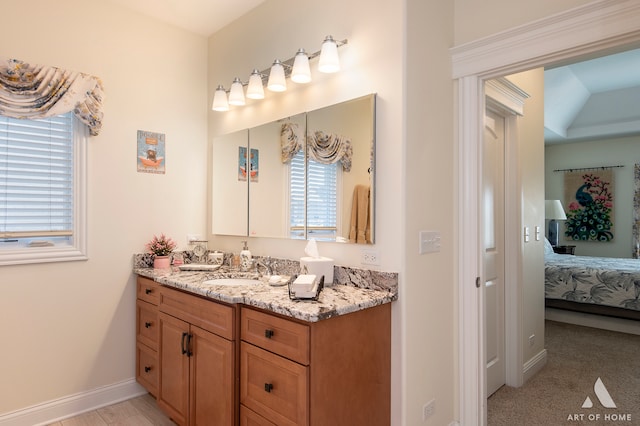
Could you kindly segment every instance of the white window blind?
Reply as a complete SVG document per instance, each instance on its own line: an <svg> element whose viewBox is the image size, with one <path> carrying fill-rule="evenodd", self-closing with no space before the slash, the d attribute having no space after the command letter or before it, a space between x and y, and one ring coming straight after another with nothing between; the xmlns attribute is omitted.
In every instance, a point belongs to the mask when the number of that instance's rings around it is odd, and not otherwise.
<svg viewBox="0 0 640 426"><path fill-rule="evenodd" d="M305 198L304 151L300 150L292 159L290 165L290 227L290 237L296 239L305 239Z"/></svg>
<svg viewBox="0 0 640 426"><path fill-rule="evenodd" d="M73 235L74 225L74 168L74 126L72 112L59 116L43 119L28 120L11 118L0 116L0 239L14 239L40 237L64 237Z"/></svg>
<svg viewBox="0 0 640 426"><path fill-rule="evenodd" d="M337 193L338 163L330 164L321 164L309 158L307 166L306 186L304 172L304 153L301 149L291 161L291 185L290 190L291 204L290 208L291 224L291 238L305 239L305 215L306 217L306 237L320 240L327 239L334 240L337 233ZM306 187L306 209L305 206L305 185Z"/></svg>

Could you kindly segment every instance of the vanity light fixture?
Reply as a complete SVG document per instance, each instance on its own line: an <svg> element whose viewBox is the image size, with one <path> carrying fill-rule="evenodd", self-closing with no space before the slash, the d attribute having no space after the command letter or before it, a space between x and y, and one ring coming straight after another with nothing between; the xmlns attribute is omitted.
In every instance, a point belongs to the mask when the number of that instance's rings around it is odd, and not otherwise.
<svg viewBox="0 0 640 426"><path fill-rule="evenodd" d="M228 100L229 105L240 106L245 105L245 98L244 91L242 83L239 78L236 77L233 82L230 89Z"/></svg>
<svg viewBox="0 0 640 426"><path fill-rule="evenodd" d="M264 99L263 77L261 73L256 69L254 69L249 79L246 96L251 99Z"/></svg>
<svg viewBox="0 0 640 426"><path fill-rule="evenodd" d="M224 112L229 110L229 106L227 98L227 93L222 85L218 85L218 86L215 92L212 106L212 110Z"/></svg>
<svg viewBox="0 0 640 426"><path fill-rule="evenodd" d="M270 91L279 92L286 91L286 82L284 66L280 60L276 59L273 64L270 71L267 87Z"/></svg>
<svg viewBox="0 0 640 426"><path fill-rule="evenodd" d="M262 71L253 70L247 82L242 82L239 78L235 78L229 91L226 91L222 85L218 85L214 94L212 110L217 111L229 111L229 105L240 106L245 105L244 86L247 86L246 97L250 99L265 99L264 89L265 81L267 87L270 91L279 92L285 91L287 87L286 78L290 77L293 82L304 85L312 80L309 61L319 56L318 71L325 73L334 73L340 70L340 64L337 49L348 43L347 39L336 41L330 34L324 40L320 51L308 55L302 48L297 51L295 56L284 61L276 59L270 68Z"/></svg>
<svg viewBox="0 0 640 426"><path fill-rule="evenodd" d="M318 71L325 73L334 73L340 71L340 64L338 55L337 50L338 45L331 35L328 35L325 39L322 45L320 57L318 65Z"/></svg>
<svg viewBox="0 0 640 426"><path fill-rule="evenodd" d="M309 62L309 58L304 49L302 48L298 50L295 56L291 74L291 80L294 82L303 84L311 81L311 75Z"/></svg>

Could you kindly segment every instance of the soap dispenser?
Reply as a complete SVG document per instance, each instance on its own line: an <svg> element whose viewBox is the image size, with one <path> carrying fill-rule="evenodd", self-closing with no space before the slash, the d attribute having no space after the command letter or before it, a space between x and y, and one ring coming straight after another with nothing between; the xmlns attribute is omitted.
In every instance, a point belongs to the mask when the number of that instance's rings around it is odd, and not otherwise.
<svg viewBox="0 0 640 426"><path fill-rule="evenodd" d="M250 270L252 263L252 256L247 244L247 241L243 241L243 248L241 252L240 253L240 265L241 271L246 272Z"/></svg>

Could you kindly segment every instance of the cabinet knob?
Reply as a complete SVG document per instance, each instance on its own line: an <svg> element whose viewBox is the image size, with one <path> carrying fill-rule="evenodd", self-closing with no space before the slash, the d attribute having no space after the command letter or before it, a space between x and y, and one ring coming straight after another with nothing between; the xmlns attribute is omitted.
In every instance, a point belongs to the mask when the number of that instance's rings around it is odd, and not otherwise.
<svg viewBox="0 0 640 426"><path fill-rule="evenodd" d="M265 337L269 339L271 339L273 337L274 333L274 331L269 329L266 329L265 332Z"/></svg>
<svg viewBox="0 0 640 426"><path fill-rule="evenodd" d="M150 294L152 293L152 289L148 288L145 289L145 294L149 295Z"/></svg>
<svg viewBox="0 0 640 426"><path fill-rule="evenodd" d="M273 388L273 384L269 383L265 383L264 386L264 390L269 393L270 393Z"/></svg>
<svg viewBox="0 0 640 426"><path fill-rule="evenodd" d="M146 373L150 372L151 368L150 366L145 366L144 369L145 373Z"/></svg>
<svg viewBox="0 0 640 426"><path fill-rule="evenodd" d="M153 325L152 324L151 322L145 322L145 328L149 328Z"/></svg>

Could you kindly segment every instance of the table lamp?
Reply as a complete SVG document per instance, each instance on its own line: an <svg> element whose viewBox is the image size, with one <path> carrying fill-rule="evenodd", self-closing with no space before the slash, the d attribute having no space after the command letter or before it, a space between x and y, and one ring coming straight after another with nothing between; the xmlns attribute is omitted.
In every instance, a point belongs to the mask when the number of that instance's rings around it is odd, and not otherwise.
<svg viewBox="0 0 640 426"><path fill-rule="evenodd" d="M549 219L548 228L548 239L551 245L554 247L558 245L559 231L559 225L558 220L566 220L567 218L564 210L560 200L545 200L545 219Z"/></svg>

